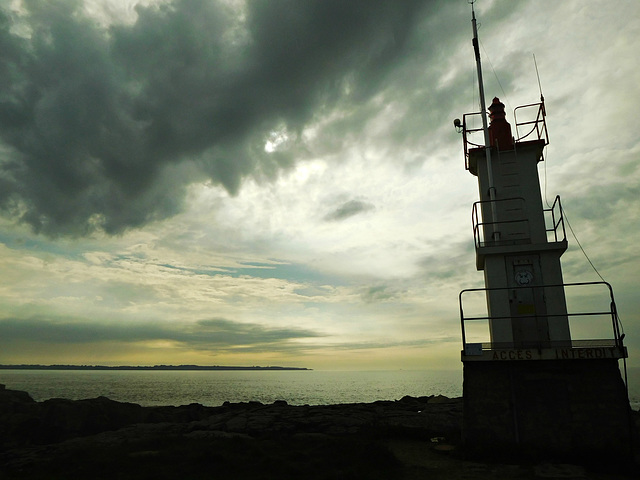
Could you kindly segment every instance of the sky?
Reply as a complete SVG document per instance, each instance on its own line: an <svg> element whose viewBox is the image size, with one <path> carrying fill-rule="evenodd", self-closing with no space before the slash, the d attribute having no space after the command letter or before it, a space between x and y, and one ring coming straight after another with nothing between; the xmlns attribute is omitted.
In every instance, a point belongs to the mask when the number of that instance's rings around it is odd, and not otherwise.
<svg viewBox="0 0 640 480"><path fill-rule="evenodd" d="M479 198L476 178L465 170L462 141L452 119L480 110L468 0L373 1L369 0L59 0L9 0L0 9L0 363L136 365L174 364L299 366L317 369L460 369L461 334L458 295L462 289L483 287L483 273L476 270L471 218L472 204ZM613 285L632 365L640 366L640 297L638 289L640 204L640 137L635 126L640 108L640 4L635 0L522 0L476 0L487 102L496 95L506 104L508 121L515 107L540 101L534 54L546 103L550 143L539 166L542 191L551 202L558 194L578 240L602 277ZM599 281L569 230L569 248L562 258L565 282ZM593 299L579 296L569 302L581 308Z"/></svg>

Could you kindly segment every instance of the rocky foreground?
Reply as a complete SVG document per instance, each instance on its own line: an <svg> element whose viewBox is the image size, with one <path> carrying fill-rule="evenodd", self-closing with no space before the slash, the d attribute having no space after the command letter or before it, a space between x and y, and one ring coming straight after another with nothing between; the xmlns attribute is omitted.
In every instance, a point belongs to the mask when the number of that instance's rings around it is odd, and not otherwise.
<svg viewBox="0 0 640 480"><path fill-rule="evenodd" d="M208 407L197 404L175 407L142 407L135 404L116 402L104 397L75 401L58 399L36 402L25 392L9 390L0 385L0 478L14 479L148 479L403 479L532 479L536 478L623 479L640 478L634 465L560 464L538 459L496 459L492 461L466 458L460 443L463 400L434 396L368 403L315 406L292 406L281 400L268 405L254 402ZM640 418L636 417L636 426L640 426Z"/></svg>

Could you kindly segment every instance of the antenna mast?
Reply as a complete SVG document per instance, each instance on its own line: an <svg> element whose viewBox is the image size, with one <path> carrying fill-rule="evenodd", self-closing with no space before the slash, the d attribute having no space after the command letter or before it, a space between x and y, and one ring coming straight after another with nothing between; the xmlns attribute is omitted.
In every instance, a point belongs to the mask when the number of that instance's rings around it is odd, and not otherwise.
<svg viewBox="0 0 640 480"><path fill-rule="evenodd" d="M541 102L544 104L544 97L542 91L539 73L538 70L537 62L536 61L535 54L533 54L534 65L535 67L538 84L539 85L540 97Z"/></svg>
<svg viewBox="0 0 640 480"><path fill-rule="evenodd" d="M468 1L472 7L473 46L475 54L479 87L480 106L484 137L486 161L487 161L488 184L489 188L488 191L491 204L492 222L497 225L497 214L495 200L495 190L492 167L490 138L488 129L486 107L482 71L479 44L475 12L473 7L475 0ZM494 230L493 234L494 240L498 240L501 234Z"/></svg>

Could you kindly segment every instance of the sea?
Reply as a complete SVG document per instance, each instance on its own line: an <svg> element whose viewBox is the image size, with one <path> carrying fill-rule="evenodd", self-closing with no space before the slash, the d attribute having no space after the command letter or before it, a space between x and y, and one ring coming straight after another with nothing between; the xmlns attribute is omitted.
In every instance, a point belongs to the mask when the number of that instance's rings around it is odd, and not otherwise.
<svg viewBox="0 0 640 480"><path fill-rule="evenodd" d="M0 370L0 384L4 384L9 389L27 391L36 402L54 398L65 398L75 400L105 396L115 401L135 403L144 406L177 406L197 403L207 406L219 406L226 402L234 403L256 401L267 405L281 399L292 405L319 405L370 402L381 400L398 400L405 396L418 396L440 395L451 397L462 396L462 370L450 370L325 371L319 370L204 371L116 370L97 371L91 370ZM640 409L640 368L631 368L628 373L629 395L631 405L634 410Z"/></svg>

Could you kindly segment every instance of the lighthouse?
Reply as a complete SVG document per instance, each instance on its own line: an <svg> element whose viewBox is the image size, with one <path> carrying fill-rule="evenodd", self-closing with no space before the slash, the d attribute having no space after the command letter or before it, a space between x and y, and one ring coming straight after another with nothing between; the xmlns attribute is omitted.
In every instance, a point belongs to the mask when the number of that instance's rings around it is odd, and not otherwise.
<svg viewBox="0 0 640 480"><path fill-rule="evenodd" d="M547 143L544 104L530 105L525 108L538 108L533 123L532 138L514 139L510 124L506 121L505 106L495 97L490 107L489 146L467 149L467 168L478 180L480 200L472 208L473 229L476 251L476 268L484 272L491 343L495 346L540 349L559 346L571 346L560 258L567 248L559 196L550 209L543 208L537 165L542 159L542 152ZM467 119L465 114L465 145L467 145ZM545 216L552 217L549 228ZM493 153L489 156L485 155L487 147Z"/></svg>
<svg viewBox="0 0 640 480"><path fill-rule="evenodd" d="M537 102L517 107L509 118L502 102L496 96L486 108L475 15L472 9L473 38L480 92L480 111L466 114L453 123L462 135L466 170L477 178L479 199L471 206L472 230L475 247L475 266L484 276L484 288L463 289L459 297L464 377L463 392L464 401L463 440L469 451L504 450L531 453L540 452L571 456L596 454L617 458L630 455L633 436L628 396L618 363L627 358L611 285L605 282L564 282L561 259L568 247L565 229L565 217L559 195L548 203L542 199L538 169L549 141L544 96ZM603 299L597 306L591 301L576 302L569 309L567 299L577 291L577 298ZM589 333L596 322L598 335L590 338ZM484 304L484 312L477 312L479 303Z"/></svg>

